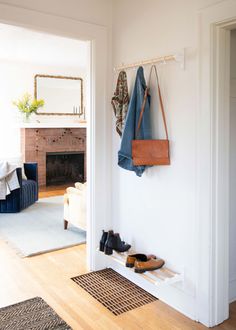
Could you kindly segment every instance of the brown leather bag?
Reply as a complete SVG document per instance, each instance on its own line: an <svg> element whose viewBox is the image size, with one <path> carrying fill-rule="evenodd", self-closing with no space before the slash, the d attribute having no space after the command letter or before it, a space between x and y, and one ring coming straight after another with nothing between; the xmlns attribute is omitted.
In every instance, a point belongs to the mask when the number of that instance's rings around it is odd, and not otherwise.
<svg viewBox="0 0 236 330"><path fill-rule="evenodd" d="M160 140L137 140L139 139L132 140L132 153L133 163L135 166L144 165L150 166L151 165L170 165L169 142L168 138L168 134L163 103L160 88L159 86L157 70L155 64L151 68L149 81L150 80L153 68L157 79L158 87L158 92L163 121L166 135L166 139ZM136 137L138 137L138 133L140 129L141 124L147 98L148 92L148 88L146 88L143 102L137 127L136 132Z"/></svg>

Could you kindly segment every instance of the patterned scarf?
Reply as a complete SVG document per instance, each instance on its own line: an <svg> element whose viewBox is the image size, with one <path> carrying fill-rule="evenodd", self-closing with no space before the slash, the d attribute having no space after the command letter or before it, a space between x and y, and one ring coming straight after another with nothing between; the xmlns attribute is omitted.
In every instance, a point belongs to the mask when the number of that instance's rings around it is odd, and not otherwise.
<svg viewBox="0 0 236 330"><path fill-rule="evenodd" d="M112 98L111 103L113 107L116 118L116 130L121 137L122 133L124 127L126 115L128 110L129 98L128 93L127 78L126 73L125 71L121 71L118 77L116 89Z"/></svg>

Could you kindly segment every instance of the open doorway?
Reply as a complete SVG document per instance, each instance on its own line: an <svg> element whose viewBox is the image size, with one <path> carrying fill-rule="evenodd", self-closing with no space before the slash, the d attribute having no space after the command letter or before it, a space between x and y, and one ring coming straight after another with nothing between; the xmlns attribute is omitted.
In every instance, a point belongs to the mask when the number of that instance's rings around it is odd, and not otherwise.
<svg viewBox="0 0 236 330"><path fill-rule="evenodd" d="M235 15L236 9L236 3L229 1L216 4L212 7L202 9L200 14L199 31L199 108L197 114L197 174L196 178L197 186L197 238L199 242L198 247L198 288L197 293L198 319L204 324L211 327L220 324L229 317L229 300L234 300L230 293L231 287L229 279L233 266L230 249L230 232L231 228L230 221L230 191L232 187L230 175L230 146L233 146L230 142L230 125L233 118L230 114L230 53L231 33L236 27Z"/></svg>
<svg viewBox="0 0 236 330"><path fill-rule="evenodd" d="M57 310L58 309L72 327L76 328L81 319L78 313L78 319L73 312L68 312L72 307L77 314L80 303L83 310L87 305L81 297L80 290L76 290L73 282L70 278L91 270L97 270L103 266L103 261L100 254L96 252L96 247L100 238L102 229L109 226L110 217L109 208L111 196L110 189L110 167L109 138L110 130L108 119L108 111L107 96L109 85L108 63L110 62L109 47L106 28L100 25L69 18L18 7L4 5L0 4L0 22L11 25L18 26L37 31L73 39L89 41L89 72L87 93L89 94L86 101L89 111L86 111L89 123L87 130L87 180L88 184L87 195L87 224L89 228L87 232L87 248L80 252L82 245L39 255L31 258L19 258L11 248L0 240L1 250L0 260L3 266L0 270L1 283L0 308L9 305L34 297L41 297ZM84 265L84 259L88 260ZM64 306L70 306L69 310Z"/></svg>
<svg viewBox="0 0 236 330"><path fill-rule="evenodd" d="M86 243L87 219L87 201L86 197L87 183L87 134L89 119L87 102L89 91L89 76L90 46L89 42L42 33L19 27L3 24L0 25L1 50L0 54L1 78L0 134L2 143L0 149L0 158L3 163L7 162L16 168L18 187L7 193L0 202L0 235L19 251L22 256L26 257ZM29 115L28 111L29 107L35 100L42 102L41 106Z"/></svg>

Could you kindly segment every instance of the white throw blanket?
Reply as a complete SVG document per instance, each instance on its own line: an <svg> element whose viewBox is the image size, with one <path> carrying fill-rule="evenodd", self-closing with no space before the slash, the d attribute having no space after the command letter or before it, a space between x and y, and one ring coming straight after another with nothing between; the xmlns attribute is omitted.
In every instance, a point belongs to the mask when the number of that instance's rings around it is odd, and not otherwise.
<svg viewBox="0 0 236 330"><path fill-rule="evenodd" d="M11 191L19 188L20 187L16 171L17 166L9 163L5 161L0 161L0 200L5 200L7 195L10 194Z"/></svg>

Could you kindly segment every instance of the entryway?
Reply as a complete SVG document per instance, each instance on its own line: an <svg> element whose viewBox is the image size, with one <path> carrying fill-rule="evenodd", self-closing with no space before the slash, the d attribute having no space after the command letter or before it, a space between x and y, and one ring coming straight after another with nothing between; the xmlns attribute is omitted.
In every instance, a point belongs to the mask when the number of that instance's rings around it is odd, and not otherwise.
<svg viewBox="0 0 236 330"><path fill-rule="evenodd" d="M87 156L87 176L89 184L88 189L88 225L90 228L87 240L90 246L87 252L87 261L89 269L95 269L102 266L102 260L96 252L96 247L100 237L101 230L106 227L110 220L109 211L108 207L111 194L109 190L110 184L110 178L109 174L110 164L110 159L107 155L109 137L106 112L106 94L109 78L106 79L107 58L103 55L108 53L108 46L106 34L104 27L69 19L70 18L59 17L39 12L30 12L26 9L9 6L0 4L0 21L6 24L28 28L33 30L70 38L88 41L90 45L88 85L90 93L88 94L87 103L88 109L90 109L88 117L91 124L88 130L88 144L89 146ZM103 187L103 194L101 194L101 187Z"/></svg>

